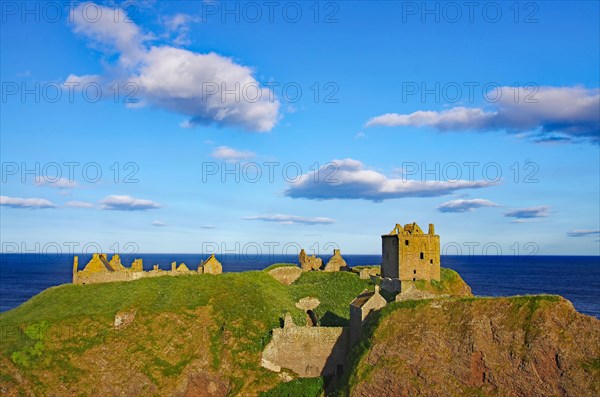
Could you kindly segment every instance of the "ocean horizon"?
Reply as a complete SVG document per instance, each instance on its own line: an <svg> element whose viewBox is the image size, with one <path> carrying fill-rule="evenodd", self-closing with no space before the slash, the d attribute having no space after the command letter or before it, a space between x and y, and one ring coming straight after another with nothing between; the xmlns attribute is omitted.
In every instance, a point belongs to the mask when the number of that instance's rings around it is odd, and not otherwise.
<svg viewBox="0 0 600 397"><path fill-rule="evenodd" d="M456 270L472 289L473 294L480 296L503 296L537 294L558 294L571 301L576 309L580 312L600 318L600 256L441 256L441 266ZM73 254L46 255L29 253L27 254L0 254L0 312L11 310L47 288L71 282L72 278ZM256 255L224 254L216 256L222 262L224 272L236 272L254 270L261 270L276 262L298 263L296 255ZM155 263L162 269L168 270L172 261L184 263L194 270L209 254L150 254L121 254L123 264L128 266L134 258L143 258L144 270L150 270ZM381 264L381 255L343 255L349 266L376 265ZM92 254L79 254L79 270L83 269ZM330 255L318 255L325 261Z"/></svg>

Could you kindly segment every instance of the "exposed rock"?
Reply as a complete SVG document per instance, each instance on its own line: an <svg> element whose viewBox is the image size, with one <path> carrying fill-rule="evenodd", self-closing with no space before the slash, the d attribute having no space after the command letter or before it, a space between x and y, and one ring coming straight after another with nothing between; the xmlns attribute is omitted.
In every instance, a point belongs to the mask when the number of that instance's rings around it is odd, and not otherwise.
<svg viewBox="0 0 600 397"><path fill-rule="evenodd" d="M531 296L533 297L448 299L419 302L417 306L409 305L401 306L381 319L370 338L370 350L362 355L356 367L350 375L350 396L470 396L474 395L511 397L554 396L592 397L600 395L600 320L576 312L569 301L553 296Z"/></svg>
<svg viewBox="0 0 600 397"><path fill-rule="evenodd" d="M134 321L136 315L136 311L135 310L131 310L131 311L124 312L120 312L115 315L114 322L113 324L114 328L118 330L126 328L129 325Z"/></svg>
<svg viewBox="0 0 600 397"><path fill-rule="evenodd" d="M348 270L348 267L345 261L342 257L339 249L334 249L334 252L332 257L330 258L325 266L324 271L331 272L344 270Z"/></svg>
<svg viewBox="0 0 600 397"><path fill-rule="evenodd" d="M287 383L288 382L292 381L294 378L288 372L284 371L280 373L279 376L282 380L282 381Z"/></svg>
<svg viewBox="0 0 600 397"><path fill-rule="evenodd" d="M418 300L436 298L442 298L449 296L446 294L438 295L440 294L434 294L427 291L422 291L417 289L414 285L410 285L407 290L397 295L395 299L398 303L399 301L412 300Z"/></svg>
<svg viewBox="0 0 600 397"><path fill-rule="evenodd" d="M299 278L303 270L296 266L281 266L283 267L278 267L269 271L268 274L269 274L284 285L288 285L292 283Z"/></svg>
<svg viewBox="0 0 600 397"><path fill-rule="evenodd" d="M189 377L186 389L183 396L186 397L224 397L228 395L230 390L230 386L228 382L211 373L206 372L202 372Z"/></svg>

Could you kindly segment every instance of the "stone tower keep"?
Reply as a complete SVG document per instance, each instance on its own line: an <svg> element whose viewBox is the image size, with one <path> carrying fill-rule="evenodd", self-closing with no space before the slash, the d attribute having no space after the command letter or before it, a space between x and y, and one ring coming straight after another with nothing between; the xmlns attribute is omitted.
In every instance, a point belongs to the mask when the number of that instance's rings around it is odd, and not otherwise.
<svg viewBox="0 0 600 397"><path fill-rule="evenodd" d="M381 276L387 278L398 279L402 281L431 280L440 280L440 242L439 235L435 234L434 224L429 224L429 229L426 235L415 222L402 226L398 223L390 233L382 236L382 259Z"/></svg>

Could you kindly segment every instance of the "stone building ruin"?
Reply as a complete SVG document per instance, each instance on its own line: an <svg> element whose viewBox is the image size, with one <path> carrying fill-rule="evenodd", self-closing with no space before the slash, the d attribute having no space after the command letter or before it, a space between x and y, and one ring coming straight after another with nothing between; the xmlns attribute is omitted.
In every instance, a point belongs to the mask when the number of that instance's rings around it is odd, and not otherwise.
<svg viewBox="0 0 600 397"><path fill-rule="evenodd" d="M152 270L144 272L142 259L135 259L129 268L122 265L120 255L115 253L109 261L107 255L102 253L95 253L86 265L83 270L79 270L78 256L74 256L73 267L73 284L90 284L121 281L130 281L148 277L167 276L173 276L187 274L218 274L222 273L222 265L213 254L209 258L199 265L196 271L192 270L184 263L179 264L172 262L170 271L160 269L158 265L154 265Z"/></svg>
<svg viewBox="0 0 600 397"><path fill-rule="evenodd" d="M323 260L315 255L308 256L303 248L300 252L299 257L298 257L302 271L315 271L322 270L327 272L344 271L350 270L346 262L342 257L339 249L334 249L333 254L325 265L323 265Z"/></svg>
<svg viewBox="0 0 600 397"><path fill-rule="evenodd" d="M398 223L390 233L382 236L382 257L381 274L382 278L397 279L400 283L421 280L440 280L440 236L435 234L434 225L429 223L428 233L424 233L414 221L413 223L402 226Z"/></svg>

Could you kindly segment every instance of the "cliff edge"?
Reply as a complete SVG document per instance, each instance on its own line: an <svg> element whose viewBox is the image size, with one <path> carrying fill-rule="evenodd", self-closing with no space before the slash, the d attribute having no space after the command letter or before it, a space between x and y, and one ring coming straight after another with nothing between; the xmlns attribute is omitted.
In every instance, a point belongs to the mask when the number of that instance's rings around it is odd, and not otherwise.
<svg viewBox="0 0 600 397"><path fill-rule="evenodd" d="M570 302L558 296L539 295L502 298L456 298L398 302L387 306L373 320L367 333L351 356L351 372L340 382L342 386L339 395L362 396L501 396L505 397L556 396L600 396L600 320L577 312Z"/></svg>

